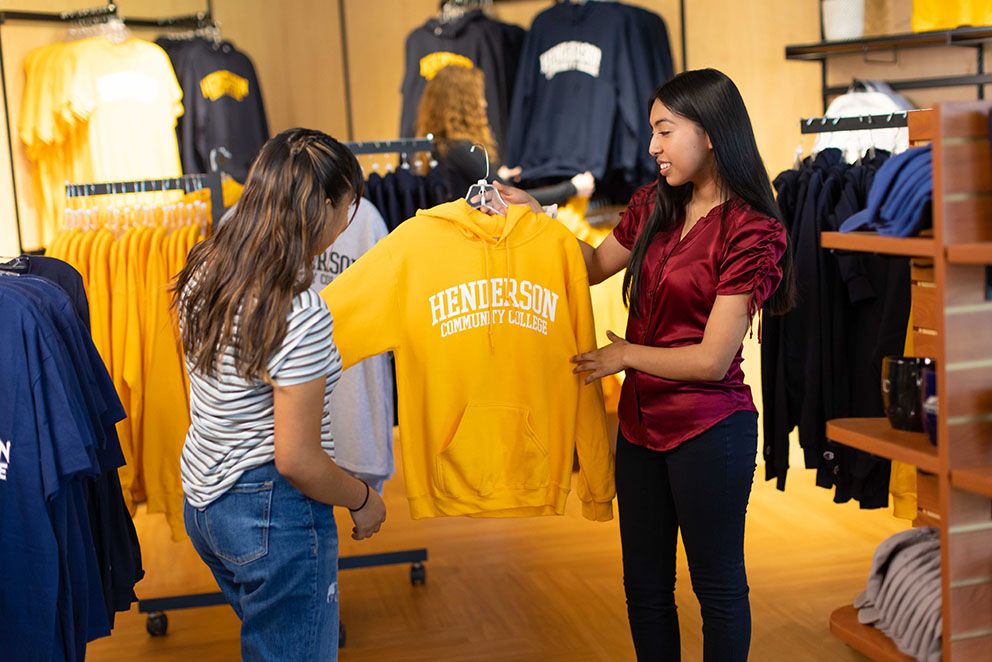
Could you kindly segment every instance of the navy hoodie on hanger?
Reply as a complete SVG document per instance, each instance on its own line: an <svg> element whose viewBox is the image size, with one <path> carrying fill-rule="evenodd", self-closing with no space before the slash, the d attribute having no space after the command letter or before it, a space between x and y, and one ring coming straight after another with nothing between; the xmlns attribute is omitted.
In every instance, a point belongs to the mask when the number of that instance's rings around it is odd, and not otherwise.
<svg viewBox="0 0 992 662"><path fill-rule="evenodd" d="M244 182L250 165L269 136L267 120L259 84L252 61L229 42L216 45L202 38L187 40L172 40L162 37L156 43L166 49L183 92L184 113L178 120L177 131L184 174L210 172L210 151L221 146L231 151L232 157L222 169L239 182Z"/></svg>
<svg viewBox="0 0 992 662"><path fill-rule="evenodd" d="M413 137L416 133L416 122L420 100L426 83L444 66L451 64L461 64L479 68L485 76L485 95L488 106L487 114L494 139L502 146L505 142L507 117L515 79L521 45L524 39L524 30L518 26L491 20L480 9L467 12L459 19L444 24L434 17L411 32L407 37L405 51L405 72L401 90L403 101L400 125L400 137Z"/></svg>
<svg viewBox="0 0 992 662"><path fill-rule="evenodd" d="M647 144L638 145L642 124L646 123L645 107L648 94L638 87L634 62L644 63L648 57L642 39L644 31L635 28L631 8L618 3L596 2L583 4L561 3L542 12L535 18L525 41L510 114L510 128L504 161L511 166L521 166L524 181L552 177L568 177L588 170L600 181L611 167L611 155L622 158L618 168L632 167L638 147L646 152ZM614 139L627 142L614 147Z"/></svg>

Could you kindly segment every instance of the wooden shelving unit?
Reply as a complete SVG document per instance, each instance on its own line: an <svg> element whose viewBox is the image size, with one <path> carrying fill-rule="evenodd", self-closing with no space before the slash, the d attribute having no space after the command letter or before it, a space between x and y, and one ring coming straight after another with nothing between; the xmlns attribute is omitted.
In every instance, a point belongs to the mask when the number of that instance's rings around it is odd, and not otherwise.
<svg viewBox="0 0 992 662"><path fill-rule="evenodd" d="M822 232L821 237L821 246L825 248L903 256L922 257L932 257L936 255L937 244L933 238L919 237L889 237L880 235L876 232Z"/></svg>
<svg viewBox="0 0 992 662"><path fill-rule="evenodd" d="M947 261L956 264L969 264L992 265L992 242L984 242L982 243L960 244L951 245L947 247Z"/></svg>
<svg viewBox="0 0 992 662"><path fill-rule="evenodd" d="M904 462L931 473L937 473L939 466L939 461L936 447L931 444L925 433L903 431L892 428L888 419L884 418L848 418L831 420L827 424L827 437L838 442L879 456Z"/></svg>
<svg viewBox="0 0 992 662"><path fill-rule="evenodd" d="M874 627L863 625L858 621L857 610L852 604L836 609L830 616L830 629L832 634L860 652L874 660L885 662L914 662L914 659L901 653L890 639Z"/></svg>
<svg viewBox="0 0 992 662"><path fill-rule="evenodd" d="M992 466L978 468L953 470L951 476L951 482L952 486L991 498L992 498Z"/></svg>
<svg viewBox="0 0 992 662"><path fill-rule="evenodd" d="M928 482L936 485L936 496L928 507L939 520L941 539L942 598L942 652L944 662L988 661L992 647L992 396L992 342L992 307L986 298L990 280L987 273L992 262L992 158L990 154L989 119L992 101L942 103L928 113L917 113L909 126L911 142L932 141L934 178L934 236L899 239L868 233L822 233L822 247L932 259L932 268L914 269L913 304L914 346L919 354L936 359L939 406L936 448L930 445L926 435L893 430L885 418L839 419L827 422L828 438L885 457L910 463L933 475ZM845 606L831 614L831 631L839 638L874 660L907 660L879 630L859 623L853 606ZM973 38L985 40L987 28L973 30ZM951 31L955 39L963 38L964 32ZM920 46L931 36L921 35Z"/></svg>

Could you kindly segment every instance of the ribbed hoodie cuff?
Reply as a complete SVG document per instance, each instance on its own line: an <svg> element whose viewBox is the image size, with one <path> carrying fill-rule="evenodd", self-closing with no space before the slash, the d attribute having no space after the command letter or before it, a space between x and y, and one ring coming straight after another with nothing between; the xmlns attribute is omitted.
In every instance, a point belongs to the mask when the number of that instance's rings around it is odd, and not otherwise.
<svg viewBox="0 0 992 662"><path fill-rule="evenodd" d="M607 502L583 501L582 506L582 515L587 519L594 521L608 521L613 519L613 505L612 500Z"/></svg>

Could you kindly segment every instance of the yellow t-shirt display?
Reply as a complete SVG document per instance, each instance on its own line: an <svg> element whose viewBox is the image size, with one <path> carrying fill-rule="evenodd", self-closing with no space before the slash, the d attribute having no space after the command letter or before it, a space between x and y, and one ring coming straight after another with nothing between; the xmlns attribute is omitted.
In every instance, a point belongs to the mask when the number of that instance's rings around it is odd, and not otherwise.
<svg viewBox="0 0 992 662"><path fill-rule="evenodd" d="M992 24L992 4L986 0L913 0L911 22L913 31L920 32L936 30L953 29L960 26L980 26Z"/></svg>
<svg viewBox="0 0 992 662"><path fill-rule="evenodd" d="M25 61L26 84L17 131L33 164L32 178L36 194L37 222L44 245L49 245L63 223L65 203L64 182L99 182L174 177L182 174L175 132L176 120L182 113L182 93L167 55L156 44L133 38L118 45L103 37L44 46L30 52Z"/></svg>

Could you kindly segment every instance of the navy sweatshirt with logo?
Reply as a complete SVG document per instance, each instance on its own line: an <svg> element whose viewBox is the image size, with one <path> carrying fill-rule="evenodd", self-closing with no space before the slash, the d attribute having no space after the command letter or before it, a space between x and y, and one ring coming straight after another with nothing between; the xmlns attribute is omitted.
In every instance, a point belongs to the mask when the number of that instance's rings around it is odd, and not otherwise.
<svg viewBox="0 0 992 662"><path fill-rule="evenodd" d="M488 120L495 139L501 146L505 141L507 116L515 78L517 73L518 57L524 38L524 30L518 26L491 20L480 10L472 10L456 20L445 23L433 18L411 32L406 39L405 73L401 89L403 100L400 129L401 137L415 137L418 108L426 83L444 66L454 64L481 69L485 78L485 95L488 106Z"/></svg>
<svg viewBox="0 0 992 662"><path fill-rule="evenodd" d="M588 170L600 181L611 170L623 172L628 181L640 183L657 175L647 151L646 102L654 88L672 75L672 65L666 27L660 16L612 1L580 4L560 3L536 16L525 41L510 114L510 123L505 162L523 167L523 180L569 176Z"/></svg>

